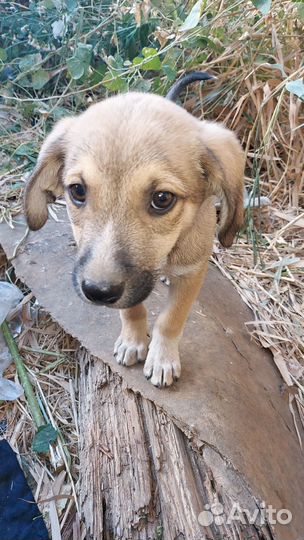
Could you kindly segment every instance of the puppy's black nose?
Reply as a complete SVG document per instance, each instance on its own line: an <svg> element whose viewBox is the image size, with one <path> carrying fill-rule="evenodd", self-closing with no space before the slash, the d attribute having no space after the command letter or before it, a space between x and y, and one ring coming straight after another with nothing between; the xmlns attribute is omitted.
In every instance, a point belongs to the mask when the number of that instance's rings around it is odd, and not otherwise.
<svg viewBox="0 0 304 540"><path fill-rule="evenodd" d="M103 282L97 284L89 280L83 280L81 286L83 292L87 299L92 302L105 305L109 304L113 304L120 299L123 293L124 289L124 283L114 285L109 283Z"/></svg>

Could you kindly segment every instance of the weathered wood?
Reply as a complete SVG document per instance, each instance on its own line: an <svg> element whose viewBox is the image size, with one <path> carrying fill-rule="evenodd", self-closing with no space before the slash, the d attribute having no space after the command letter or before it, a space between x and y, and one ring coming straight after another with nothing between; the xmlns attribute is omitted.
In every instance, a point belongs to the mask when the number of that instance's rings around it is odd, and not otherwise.
<svg viewBox="0 0 304 540"><path fill-rule="evenodd" d="M167 414L148 400L126 388L118 375L112 373L104 363L84 352L81 356L80 403L81 440L80 445L80 498L87 529L87 539L102 540L201 540L205 538L216 540L223 538L253 540L261 539L268 540L275 538L267 526L244 525L235 521L232 526L226 524L203 527L199 522L199 515L207 505L221 504L225 515L229 515L234 502L238 501L252 513L258 506L246 485L215 450L204 445L199 448L177 427ZM235 500L230 496L235 493Z"/></svg>
<svg viewBox="0 0 304 540"><path fill-rule="evenodd" d="M126 368L117 365L113 357L113 344L119 332L119 319L115 310L103 309L83 303L73 290L71 277L74 255L71 233L64 214L60 213L61 222L49 221L41 231L30 235L14 260L17 275L32 289L37 298L66 331L73 335L97 358L86 356L81 373L80 395L82 426L80 463L83 512L90 532L87 537L95 540L131 538L138 540L151 538L201 540L202 536L197 519L205 504L219 500L228 512L235 500L250 513L263 501L277 509L288 508L293 514L292 522L286 526L274 525L278 540L304 540L304 479L303 458L286 400L280 391L280 380L269 354L250 341L243 322L253 317L226 279L211 268L204 288L190 315L181 345L182 373L181 381L169 389L158 390L145 380L141 366ZM24 233L22 222L13 230L0 224L0 240L9 258ZM270 536L266 531L237 531L217 532L214 523L206 533L206 538L249 539ZM167 290L163 286L156 289L147 302L153 321Z"/></svg>

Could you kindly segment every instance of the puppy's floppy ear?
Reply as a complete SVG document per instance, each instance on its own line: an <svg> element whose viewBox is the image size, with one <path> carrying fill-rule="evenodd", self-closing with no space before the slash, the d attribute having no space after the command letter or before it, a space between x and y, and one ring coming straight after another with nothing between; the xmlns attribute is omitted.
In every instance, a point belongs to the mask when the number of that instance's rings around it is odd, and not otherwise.
<svg viewBox="0 0 304 540"><path fill-rule="evenodd" d="M224 247L230 247L237 232L242 228L244 219L244 204L243 200L244 182L244 174L245 160L243 151L234 133L220 125L215 123L203 122L203 149L201 161L201 166L203 173L206 196L217 195L221 200L221 206L219 230L218 236L221 243Z"/></svg>
<svg viewBox="0 0 304 540"><path fill-rule="evenodd" d="M54 201L63 192L62 179L62 174L66 150L66 140L67 132L75 118L67 118L58 122L43 144L39 154L37 164L30 178L25 190L24 205L25 214L28 225L31 230L37 230L43 226L47 220L48 216L47 204Z"/></svg>

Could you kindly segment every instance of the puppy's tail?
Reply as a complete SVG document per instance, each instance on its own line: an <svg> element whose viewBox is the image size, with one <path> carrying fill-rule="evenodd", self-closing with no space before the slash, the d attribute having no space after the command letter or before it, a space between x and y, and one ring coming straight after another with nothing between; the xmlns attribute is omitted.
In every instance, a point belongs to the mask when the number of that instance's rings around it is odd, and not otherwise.
<svg viewBox="0 0 304 540"><path fill-rule="evenodd" d="M213 80L217 78L205 72L193 72L186 75L177 81L171 88L166 96L166 98L170 100L175 102L179 96L182 90L188 85L196 81Z"/></svg>

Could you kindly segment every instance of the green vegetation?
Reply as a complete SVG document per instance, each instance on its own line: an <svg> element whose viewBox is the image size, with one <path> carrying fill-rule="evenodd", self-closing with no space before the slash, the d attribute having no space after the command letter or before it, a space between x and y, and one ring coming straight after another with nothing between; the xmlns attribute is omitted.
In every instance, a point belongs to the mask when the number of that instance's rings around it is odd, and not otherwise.
<svg viewBox="0 0 304 540"><path fill-rule="evenodd" d="M175 80L185 72L195 69L208 70L218 77L217 82L205 84L200 92L195 87L195 97L184 104L193 114L224 122L238 133L248 156L247 182L254 196L262 192L278 197L281 187L292 189L291 181L299 187L301 175L298 164L298 150L293 148L295 131L299 126L289 124L295 118L289 113L295 97L304 99L302 55L302 42L304 14L303 3L283 0L200 0L196 3L153 0L103 2L92 0L52 0L32 1L22 0L18 2L2 2L0 8L0 114L2 122L0 133L2 174L18 171L5 185L5 196L0 208L0 219L11 220L20 207L20 191L23 185L24 172L33 168L41 140L59 118L83 110L92 102L116 93L131 90L155 92L164 95Z"/></svg>
<svg viewBox="0 0 304 540"><path fill-rule="evenodd" d="M303 341L303 217L304 109L303 58L304 2L289 0L205 0L198 1L120 0L103 2L92 0L20 0L16 2L0 2L0 222L5 220L13 227L15 215L21 210L23 188L30 170L34 167L41 142L58 119L81 111L94 102L119 92L134 90L164 95L176 79L191 70L205 70L217 76L216 81L189 87L182 100L184 107L197 117L223 122L237 133L247 155L246 184L249 196L255 198L266 194L272 206L248 211L247 228L230 250L225 250L215 245L213 261L233 283L248 306L252 308L254 321L247 323L252 335L262 346L270 349L287 388L294 384L287 405L292 412L298 434L297 419L304 418L303 379L304 354ZM77 404L73 384L77 389L79 350L73 339L51 321L35 303L38 331L34 326L27 329L27 339L18 343L34 385L45 420L54 427L38 434L36 451L50 450L50 458L29 452L34 434L32 416L40 426L39 412L34 415L28 401L25 415L23 403L1 403L1 417L10 419L12 437L25 456L30 456L33 471L42 471L44 493L49 491L49 478L59 479L53 471L62 473L63 462L77 509L76 485L79 478ZM56 501L62 531L69 530L63 537L73 537L74 509L69 502L64 511ZM1 254L0 267L3 275L15 282L14 270ZM162 539L163 531L160 526L154 533L158 539ZM51 472L44 475L41 464Z"/></svg>

